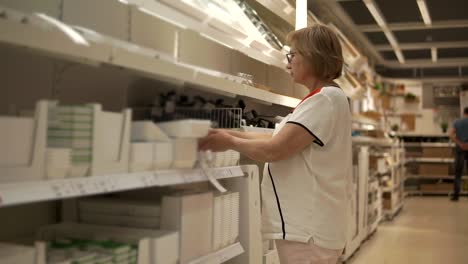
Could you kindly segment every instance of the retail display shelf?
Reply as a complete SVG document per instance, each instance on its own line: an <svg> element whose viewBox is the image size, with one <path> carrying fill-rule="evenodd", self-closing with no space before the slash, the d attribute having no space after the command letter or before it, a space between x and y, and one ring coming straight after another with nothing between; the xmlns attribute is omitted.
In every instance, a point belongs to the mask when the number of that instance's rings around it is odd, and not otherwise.
<svg viewBox="0 0 468 264"><path fill-rule="evenodd" d="M437 134L426 134L410 132L407 132L403 133L398 133L397 136L404 137L437 137L448 138L448 134L441 134L443 133Z"/></svg>
<svg viewBox="0 0 468 264"><path fill-rule="evenodd" d="M392 209L390 210L383 210L383 214L387 216L385 217L392 219L402 208L404 204L404 202L402 202L400 203Z"/></svg>
<svg viewBox="0 0 468 264"><path fill-rule="evenodd" d="M37 14L25 15L9 10L4 11L0 6L0 11L8 14L0 21L0 43L5 43L16 46L28 48L29 50L44 53L75 62L96 65L114 65L160 79L167 79L192 85L211 92L233 97L241 96L258 100L270 104L275 104L293 108L299 103L299 99L270 92L241 83L236 77L219 72L177 62L175 58L166 54L128 42L115 39L87 29L70 26L51 17Z"/></svg>
<svg viewBox="0 0 468 264"><path fill-rule="evenodd" d="M170 170L109 175L78 178L67 178L63 179L10 183L0 184L0 207L3 207L27 203L77 197L123 191L150 187L167 186L197 182L208 181L208 177L202 169L193 169L191 170ZM213 168L210 173L217 179L231 178L244 176L244 172L240 166L235 167Z"/></svg>
<svg viewBox="0 0 468 264"><path fill-rule="evenodd" d="M203 264L207 263L212 264L220 264L225 262L243 253L244 253L244 249L240 243L236 243L234 244L229 246L210 254L188 262L188 264Z"/></svg>
<svg viewBox="0 0 468 264"><path fill-rule="evenodd" d="M438 191L429 191L411 190L407 190L406 192L407 196L416 195L448 195L452 194L452 191L442 191L444 190ZM460 192L460 195L468 195L468 191L462 191L464 192Z"/></svg>
<svg viewBox="0 0 468 264"><path fill-rule="evenodd" d="M391 147L393 144L392 140L388 139L381 139L363 136L355 136L353 137L352 138L352 142L356 144L370 144L378 146L384 146Z"/></svg>
<svg viewBox="0 0 468 264"><path fill-rule="evenodd" d="M444 143L439 143L421 142L407 142L409 143L404 143L404 146L407 147L454 147L456 146L455 143L448 143L450 142Z"/></svg>
<svg viewBox="0 0 468 264"><path fill-rule="evenodd" d="M413 174L405 176L407 177L405 178L409 179L453 179L456 177L453 175L422 175ZM462 176L462 179L468 179L468 176Z"/></svg>
<svg viewBox="0 0 468 264"><path fill-rule="evenodd" d="M454 162L454 158L425 158L421 157L419 158L409 158L407 159L407 163L409 162L413 162L430 163L452 163Z"/></svg>

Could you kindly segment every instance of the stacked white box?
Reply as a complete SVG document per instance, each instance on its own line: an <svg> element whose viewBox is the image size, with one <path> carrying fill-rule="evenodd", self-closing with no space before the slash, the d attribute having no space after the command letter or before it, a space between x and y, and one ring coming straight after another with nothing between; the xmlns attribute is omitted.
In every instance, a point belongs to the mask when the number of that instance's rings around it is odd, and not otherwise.
<svg viewBox="0 0 468 264"><path fill-rule="evenodd" d="M223 228L223 196L225 195L218 195L214 197L213 208L213 224L212 245L212 251L216 251L222 248L223 232L222 234Z"/></svg>
<svg viewBox="0 0 468 264"><path fill-rule="evenodd" d="M213 210L213 194L210 192L206 193L181 194L172 196L167 196L163 197L162 206L161 225L161 229L178 231L180 235L180 263L184 264L196 258L210 253L212 248L212 232Z"/></svg>
<svg viewBox="0 0 468 264"><path fill-rule="evenodd" d="M135 142L131 143L130 150L130 155L129 160L130 158L129 171L132 172L145 171L149 171L153 169L154 157L154 144L150 142Z"/></svg>
<svg viewBox="0 0 468 264"><path fill-rule="evenodd" d="M72 168L69 175L78 177L85 176L92 163L93 135L93 105L69 106L59 106L55 104L49 108L48 141L48 146L51 148L67 148L71 149L71 160Z"/></svg>
<svg viewBox="0 0 468 264"><path fill-rule="evenodd" d="M38 232L38 239L45 241L52 241L56 239L66 238L85 239L110 240L125 243L138 243L138 253L137 264L177 264L179 256L179 236L178 232L163 230L155 230L117 227L94 225L74 223L60 223L62 224L53 225L40 228Z"/></svg>
<svg viewBox="0 0 468 264"><path fill-rule="evenodd" d="M57 178L63 178L68 176L71 166L71 149L65 148L48 148L46 151L46 178L50 179Z"/></svg>

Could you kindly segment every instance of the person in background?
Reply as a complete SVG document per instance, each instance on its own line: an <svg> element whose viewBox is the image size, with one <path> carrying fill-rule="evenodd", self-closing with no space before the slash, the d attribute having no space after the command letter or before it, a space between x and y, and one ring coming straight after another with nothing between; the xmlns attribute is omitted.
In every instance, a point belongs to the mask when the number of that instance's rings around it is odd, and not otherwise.
<svg viewBox="0 0 468 264"><path fill-rule="evenodd" d="M230 149L234 150L256 161L266 162L261 186L262 202L262 232L265 239L275 240L281 264L335 264L339 260L347 240L347 217L349 208L348 204L352 175L351 114L346 94L332 81L342 75L343 59L341 45L335 33L326 25L317 25L289 33L288 39L291 49L287 56L287 67L294 82L302 84L308 88L310 92L289 115L285 117L272 134L265 134L229 131L225 130L212 130L207 137L200 140L199 145L200 150L224 151Z"/></svg>
<svg viewBox="0 0 468 264"><path fill-rule="evenodd" d="M459 119L454 122L453 127L449 133L449 137L456 143L455 158L455 168L454 191L453 195L451 198L452 201L458 201L461 187L461 180L465 164L468 160L468 107L464 107L464 114L463 118Z"/></svg>

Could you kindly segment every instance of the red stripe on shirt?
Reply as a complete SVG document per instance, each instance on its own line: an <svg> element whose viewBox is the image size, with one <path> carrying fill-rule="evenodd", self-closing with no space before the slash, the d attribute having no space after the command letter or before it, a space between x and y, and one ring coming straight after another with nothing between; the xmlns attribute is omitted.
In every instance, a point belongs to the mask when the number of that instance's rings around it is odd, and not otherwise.
<svg viewBox="0 0 468 264"><path fill-rule="evenodd" d="M301 100L301 101L292 111L293 113L295 109L303 102L307 99L313 96L318 93L322 90L322 88L319 88L315 89L311 92L305 97Z"/></svg>

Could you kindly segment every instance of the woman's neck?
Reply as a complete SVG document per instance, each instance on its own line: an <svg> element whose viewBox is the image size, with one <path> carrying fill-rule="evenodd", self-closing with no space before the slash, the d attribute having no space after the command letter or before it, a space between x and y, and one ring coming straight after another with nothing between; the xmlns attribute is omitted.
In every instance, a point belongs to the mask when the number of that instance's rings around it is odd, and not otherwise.
<svg viewBox="0 0 468 264"><path fill-rule="evenodd" d="M306 81L305 85L309 90L311 92L319 88L321 88L329 84L330 84L330 82L321 80L313 79L309 79L311 80Z"/></svg>

